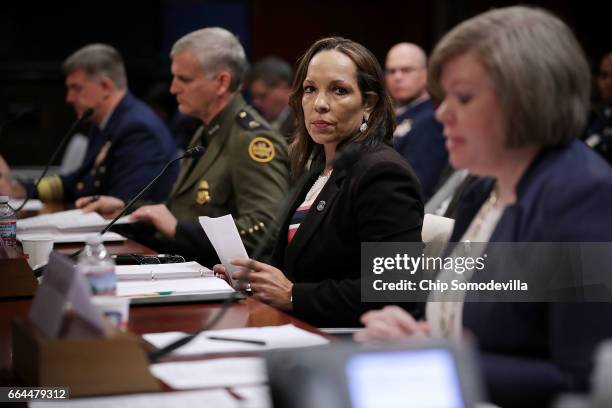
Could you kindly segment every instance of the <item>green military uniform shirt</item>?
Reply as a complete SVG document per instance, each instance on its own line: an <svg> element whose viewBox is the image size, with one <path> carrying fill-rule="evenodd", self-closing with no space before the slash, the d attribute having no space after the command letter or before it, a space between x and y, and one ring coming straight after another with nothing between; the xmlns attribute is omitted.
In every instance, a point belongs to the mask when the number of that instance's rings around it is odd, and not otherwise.
<svg viewBox="0 0 612 408"><path fill-rule="evenodd" d="M264 230L268 228L277 228L276 223L272 221L279 206L287 194L289 180L287 144L284 138L270 127L260 115L244 101L241 95L237 95L219 115L207 126L202 126L193 137L190 146L205 145L205 153L201 158L184 160L178 177L175 183L168 202L168 207L178 220L176 240L180 241L183 234L188 234L199 216L219 217L231 213L248 251L254 249L264 236Z"/></svg>

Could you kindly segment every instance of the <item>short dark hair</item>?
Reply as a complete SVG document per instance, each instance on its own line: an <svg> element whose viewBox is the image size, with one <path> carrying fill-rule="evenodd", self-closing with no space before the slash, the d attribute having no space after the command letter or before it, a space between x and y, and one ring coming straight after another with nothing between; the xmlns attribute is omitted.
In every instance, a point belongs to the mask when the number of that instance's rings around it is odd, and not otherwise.
<svg viewBox="0 0 612 408"><path fill-rule="evenodd" d="M254 64L248 75L247 81L250 85L254 80L259 80L269 87L277 87L280 83L285 82L289 85L291 85L293 77L293 71L289 63L278 57L270 56L260 60Z"/></svg>
<svg viewBox="0 0 612 408"><path fill-rule="evenodd" d="M111 80L118 90L127 88L127 78L124 63L122 58L118 51L110 45L100 43L87 45L74 52L66 59L62 65L62 71L67 75L79 69L83 70L89 77L104 76Z"/></svg>
<svg viewBox="0 0 612 408"><path fill-rule="evenodd" d="M376 94L377 100L368 119L368 129L349 138L346 142L353 142L361 144L365 148L370 148L382 143L390 143L395 127L395 116L390 98L386 90L383 71L376 57L366 48L360 44L348 39L340 37L328 37L315 42L298 61L298 66L292 87L289 104L296 116L296 130L290 151L293 175L298 176L303 173L309 160L314 155L318 157L322 149L311 138L306 128L302 105L303 89L303 83L307 75L309 65L313 57L320 52L332 50L338 51L350 58L356 66L357 83L365 102L366 94Z"/></svg>

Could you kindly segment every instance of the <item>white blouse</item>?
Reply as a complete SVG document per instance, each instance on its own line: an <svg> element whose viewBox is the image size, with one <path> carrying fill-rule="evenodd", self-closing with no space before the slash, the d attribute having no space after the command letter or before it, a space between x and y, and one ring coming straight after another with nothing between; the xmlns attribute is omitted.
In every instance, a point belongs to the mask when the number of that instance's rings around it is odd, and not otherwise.
<svg viewBox="0 0 612 408"><path fill-rule="evenodd" d="M439 292L431 292L426 306L426 318L430 326L432 338L443 338L453 341L461 341L462 335L462 316L465 293L458 295L456 291L447 295ZM496 206L497 200L495 190L480 209L460 241L467 242L484 243L488 242L505 208L501 206ZM474 270L467 270L461 275L446 269L440 272L437 277L440 281L449 283L454 279L458 279L467 283L471 278ZM469 254L470 257L480 257L485 245L475 245ZM456 257L469 255L459 252L464 252L464 247L459 244L450 256ZM444 301L451 296L453 301Z"/></svg>

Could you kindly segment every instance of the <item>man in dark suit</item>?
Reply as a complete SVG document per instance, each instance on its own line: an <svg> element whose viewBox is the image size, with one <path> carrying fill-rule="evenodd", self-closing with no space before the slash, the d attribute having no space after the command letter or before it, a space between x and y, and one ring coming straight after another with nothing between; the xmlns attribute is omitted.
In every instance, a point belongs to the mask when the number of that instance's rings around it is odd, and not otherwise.
<svg viewBox="0 0 612 408"><path fill-rule="evenodd" d="M423 50L415 44L407 43L399 43L392 47L388 52L385 65L385 77L387 89L393 100L396 113L397 128L394 133L394 145L397 151L405 157L413 168L420 182L426 199L433 195L442 173L448 162L447 154L442 133L442 126L435 118L435 107L426 90L427 77L426 66L426 56Z"/></svg>
<svg viewBox="0 0 612 408"><path fill-rule="evenodd" d="M291 141L295 127L293 122L294 118L288 104L293 75L291 66L285 61L277 57L267 57L254 64L248 77L248 87L252 97L253 106L261 113L274 129L278 131L290 141Z"/></svg>
<svg viewBox="0 0 612 408"><path fill-rule="evenodd" d="M41 200L72 201L80 197L91 195L112 195L128 201L155 176L167 162L176 156L176 146L167 128L146 104L139 100L128 91L125 70L121 56L113 47L103 44L92 44L79 49L67 58L62 67L66 75L66 101L74 107L76 113L79 117L88 109L93 109L88 146L84 161L78 169L66 175L54 175L43 178L36 188L32 180L14 181L9 194L22 198L28 191ZM170 169L143 198L162 200L167 197L178 172L178 164Z"/></svg>

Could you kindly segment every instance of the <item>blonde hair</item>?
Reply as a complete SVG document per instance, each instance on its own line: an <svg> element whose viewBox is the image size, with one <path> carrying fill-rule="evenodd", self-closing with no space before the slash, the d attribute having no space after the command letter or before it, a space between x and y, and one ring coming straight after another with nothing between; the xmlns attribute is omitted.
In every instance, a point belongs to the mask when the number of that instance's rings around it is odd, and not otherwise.
<svg viewBox="0 0 612 408"><path fill-rule="evenodd" d="M581 133L586 123L590 92L590 72L588 63L577 40L569 28L558 18L543 9L518 6L491 10L461 23L444 36L436 46L430 58L429 71L429 89L434 96L442 98L444 94L440 82L443 67L450 59L472 51L485 66L490 76L503 112L504 139L507 147L519 147L528 145L555 146L568 143Z"/></svg>

